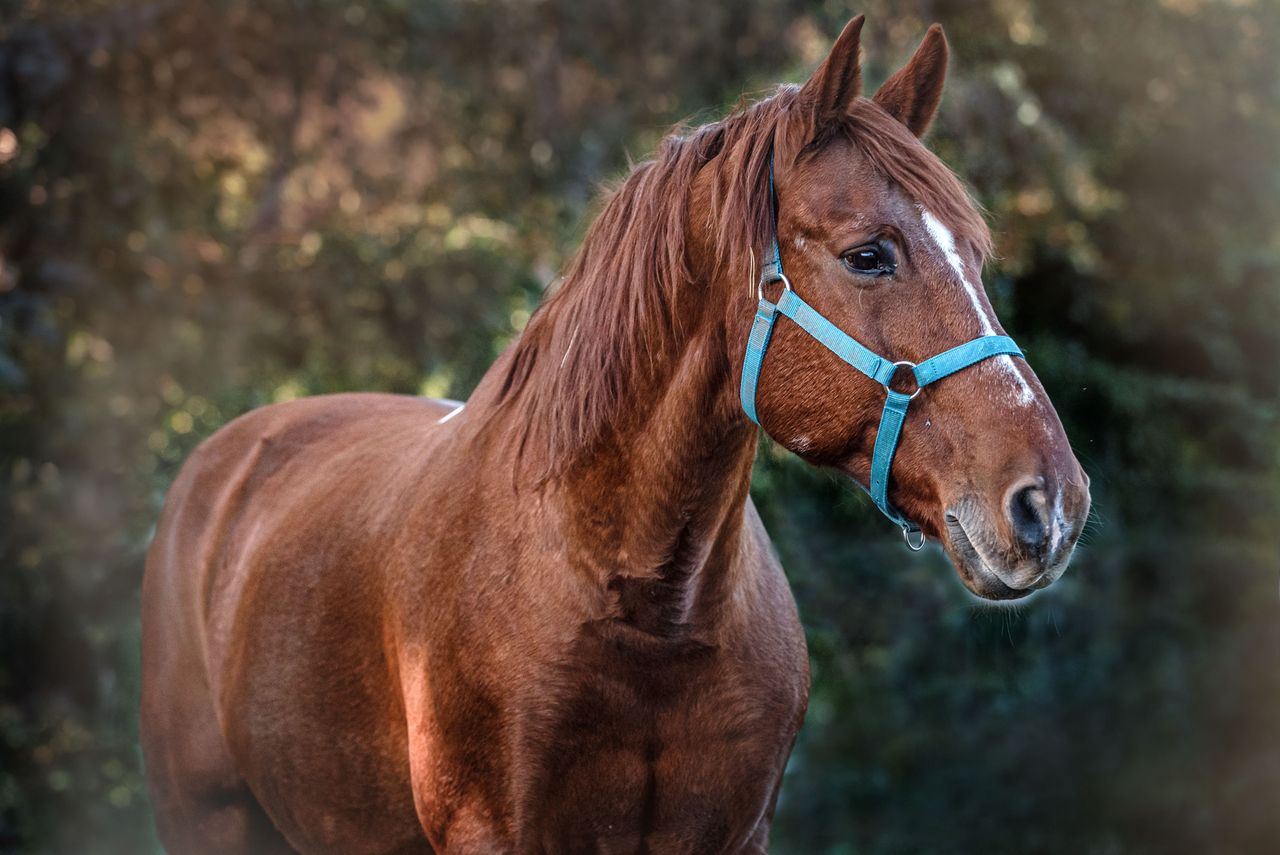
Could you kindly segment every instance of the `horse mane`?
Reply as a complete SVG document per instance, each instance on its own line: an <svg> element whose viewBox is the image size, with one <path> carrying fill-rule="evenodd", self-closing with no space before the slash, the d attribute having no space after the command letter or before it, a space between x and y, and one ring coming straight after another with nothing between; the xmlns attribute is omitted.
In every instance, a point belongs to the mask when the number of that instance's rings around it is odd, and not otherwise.
<svg viewBox="0 0 1280 855"><path fill-rule="evenodd" d="M689 190L699 172L713 163L716 171L711 209L704 214L717 269L740 270L745 290L774 229L769 194L769 159L779 132L798 120L801 89L787 84L763 100L740 106L723 119L692 129L678 126L663 139L653 159L638 164L607 199L565 272L561 284L539 307L514 345L499 394L499 405L522 397L525 409L520 444L520 457L531 451L545 464L544 477L552 477L598 441L638 390L654 380L673 359L685 326L677 310L680 289L694 282L686 245L690 217ZM853 102L846 121L805 145L798 158L817 152L835 133L848 137L879 170L918 203L969 238L984 256L991 250L990 236L984 220L959 179L897 120L866 98Z"/></svg>

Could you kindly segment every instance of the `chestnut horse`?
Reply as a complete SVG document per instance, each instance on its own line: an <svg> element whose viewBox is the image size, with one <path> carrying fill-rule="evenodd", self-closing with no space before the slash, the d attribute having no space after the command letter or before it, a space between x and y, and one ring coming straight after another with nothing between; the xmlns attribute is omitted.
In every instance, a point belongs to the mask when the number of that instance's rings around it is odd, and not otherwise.
<svg viewBox="0 0 1280 855"><path fill-rule="evenodd" d="M1000 329L979 280L990 236L959 181L919 142L940 100L948 47L936 25L908 64L869 99L860 96L859 17L851 22L810 80L662 144L655 160L639 165L603 209L559 287L462 405L380 394L323 396L258 409L222 428L191 456L171 489L148 559L143 595L143 742L160 835L173 852L716 853L764 851L781 779L807 704L809 677L804 635L785 577L747 492L758 435L737 397L763 255L776 236L795 292L850 337L890 359L920 360ZM944 545L966 587L983 598L1014 599L1061 575L1088 509L1087 484L1050 402L1026 362L1005 352L926 387L906 417L888 495L894 508ZM771 437L807 461L867 482L885 392L785 317L777 323L752 408ZM776 226L769 187L776 169Z"/></svg>

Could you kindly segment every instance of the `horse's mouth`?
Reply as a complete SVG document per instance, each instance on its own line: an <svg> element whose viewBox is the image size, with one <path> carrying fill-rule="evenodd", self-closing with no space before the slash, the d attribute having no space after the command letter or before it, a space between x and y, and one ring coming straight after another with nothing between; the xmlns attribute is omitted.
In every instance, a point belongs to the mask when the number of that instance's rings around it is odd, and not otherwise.
<svg viewBox="0 0 1280 855"><path fill-rule="evenodd" d="M1013 587L1006 583L993 568L995 562L985 557L971 536L961 513L948 510L944 517L947 536L943 544L944 549L955 565L962 582L969 591L984 599L1002 601L1019 599L1047 586L1057 575L1046 571L1041 573L1024 586Z"/></svg>

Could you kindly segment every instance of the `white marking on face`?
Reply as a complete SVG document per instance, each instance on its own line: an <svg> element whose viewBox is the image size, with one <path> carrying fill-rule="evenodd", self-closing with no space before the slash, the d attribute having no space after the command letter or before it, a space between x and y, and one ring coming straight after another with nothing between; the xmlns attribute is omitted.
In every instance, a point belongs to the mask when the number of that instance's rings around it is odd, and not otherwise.
<svg viewBox="0 0 1280 855"><path fill-rule="evenodd" d="M1065 521L1063 513L1063 493L1059 491L1055 500L1052 517L1051 538L1049 551L1050 555L1055 553L1067 534L1069 527Z"/></svg>
<svg viewBox="0 0 1280 855"><path fill-rule="evenodd" d="M794 245L797 250L805 250L806 242L804 237L796 237L794 241Z"/></svg>
<svg viewBox="0 0 1280 855"><path fill-rule="evenodd" d="M922 218L927 231L962 284L979 320L983 336L997 335L992 320L987 313L977 289L968 278L963 261L956 248L954 237L949 229L928 210L921 208ZM1035 400L1035 395L1023 374L1014 363L1012 356L1006 354L997 357L994 361L1017 382L1016 403L1029 407Z"/></svg>
<svg viewBox="0 0 1280 855"><path fill-rule="evenodd" d="M460 405L439 419L437 424L442 424L448 421L463 411L465 405Z"/></svg>
<svg viewBox="0 0 1280 855"><path fill-rule="evenodd" d="M811 446L811 439L806 435L801 435L794 440L793 444L795 452L806 452Z"/></svg>

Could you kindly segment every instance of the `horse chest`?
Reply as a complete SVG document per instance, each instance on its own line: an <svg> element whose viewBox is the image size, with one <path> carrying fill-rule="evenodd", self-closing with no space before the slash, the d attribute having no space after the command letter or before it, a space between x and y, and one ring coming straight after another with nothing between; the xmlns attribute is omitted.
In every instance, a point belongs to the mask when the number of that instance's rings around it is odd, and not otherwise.
<svg viewBox="0 0 1280 855"><path fill-rule="evenodd" d="M661 663L650 652L607 647L580 658L570 670L578 679L564 684L553 714L526 729L531 735L522 754L531 773L517 777L529 783L523 792L514 793L529 847L552 851L683 852L732 852L742 850L755 836L769 808L801 715L803 688L785 674L746 671L723 652L693 644Z"/></svg>

